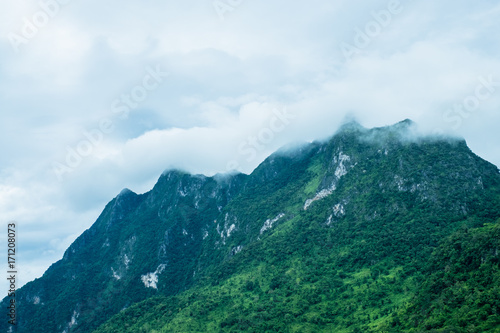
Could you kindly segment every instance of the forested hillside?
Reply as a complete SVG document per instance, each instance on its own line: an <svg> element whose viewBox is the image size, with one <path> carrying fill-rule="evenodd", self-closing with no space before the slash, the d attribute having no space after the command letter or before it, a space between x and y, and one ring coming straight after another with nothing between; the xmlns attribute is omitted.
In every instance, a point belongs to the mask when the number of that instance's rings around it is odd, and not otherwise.
<svg viewBox="0 0 500 333"><path fill-rule="evenodd" d="M407 120L389 127L366 129L355 123L346 124L329 140L278 151L267 159L250 175L237 174L208 177L172 170L162 175L153 190L140 196L125 190L108 205L96 223L69 248L61 261L53 265L42 278L20 289L21 332L331 332L500 332L499 234L500 230L500 176L498 168L473 154L463 140L415 135L413 122Z"/></svg>

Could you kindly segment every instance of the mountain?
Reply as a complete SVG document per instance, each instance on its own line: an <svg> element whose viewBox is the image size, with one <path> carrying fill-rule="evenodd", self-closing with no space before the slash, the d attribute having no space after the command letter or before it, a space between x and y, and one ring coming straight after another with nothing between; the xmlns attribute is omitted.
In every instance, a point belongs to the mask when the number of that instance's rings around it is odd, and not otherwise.
<svg viewBox="0 0 500 333"><path fill-rule="evenodd" d="M392 126L367 129L354 122L346 123L330 139L279 150L269 157L250 174L228 174L209 177L172 170L165 172L151 191L141 195L125 189L108 204L93 226L82 234L67 250L61 260L51 266L42 277L24 286L17 292L18 332L271 332L500 332L500 176L498 168L475 155L461 139L418 136L413 121L406 120ZM0 330L8 331L7 323L1 321Z"/></svg>

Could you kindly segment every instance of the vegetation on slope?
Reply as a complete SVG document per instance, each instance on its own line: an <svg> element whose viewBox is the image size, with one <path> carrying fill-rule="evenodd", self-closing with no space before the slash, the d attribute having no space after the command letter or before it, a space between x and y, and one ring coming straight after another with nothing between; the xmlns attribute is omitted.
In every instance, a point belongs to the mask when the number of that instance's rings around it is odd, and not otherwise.
<svg viewBox="0 0 500 333"><path fill-rule="evenodd" d="M333 149L330 154L321 155L315 149L303 159L267 162L276 165L293 164L286 177L294 182L283 182L279 177L266 183L267 188L258 186L230 203L226 210L239 218L249 234L261 224L256 224L283 211L286 217L271 231L251 239L236 235L218 253L225 256L223 261L212 265L195 287L175 296L153 298L123 311L99 328L96 332L418 332L433 330L437 332L497 332L499 326L498 289L498 218L500 214L498 170L489 164L470 159L470 153L464 145L453 143L456 149L450 149L449 143L413 143L389 145L391 159L371 145L340 136L339 140L325 149ZM339 180L335 192L304 210L302 204L328 173L329 157L339 155L339 150L352 156L361 151L366 158L358 158L349 175ZM236 254L229 250L243 243L244 249ZM344 213L335 215L340 202ZM476 177L482 177L480 187Z"/></svg>

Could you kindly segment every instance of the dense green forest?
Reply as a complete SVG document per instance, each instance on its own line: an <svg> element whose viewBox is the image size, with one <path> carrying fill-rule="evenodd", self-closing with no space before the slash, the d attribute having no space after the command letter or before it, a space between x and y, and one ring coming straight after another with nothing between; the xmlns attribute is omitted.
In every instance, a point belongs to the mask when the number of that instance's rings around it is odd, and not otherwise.
<svg viewBox="0 0 500 333"><path fill-rule="evenodd" d="M500 332L500 283L499 278L500 220L482 227L469 228L465 220L459 230L441 241L432 254L429 262L411 262L404 264L389 254L386 259L368 267L357 266L353 259L363 254L331 251L331 244L319 242L323 237L319 228L316 232L308 228L291 238L276 236L273 249L252 249L252 258L243 258L227 265L240 272L218 283L193 289L176 296L152 298L120 313L96 332L353 332ZM310 244L301 247L300 253L287 254L297 243ZM231 268L223 267L219 275Z"/></svg>

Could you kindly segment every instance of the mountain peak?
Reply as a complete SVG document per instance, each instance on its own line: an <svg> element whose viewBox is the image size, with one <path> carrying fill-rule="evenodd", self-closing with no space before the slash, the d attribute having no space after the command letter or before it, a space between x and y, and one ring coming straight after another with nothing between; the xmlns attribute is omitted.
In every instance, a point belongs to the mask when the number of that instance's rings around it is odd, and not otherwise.
<svg viewBox="0 0 500 333"><path fill-rule="evenodd" d="M165 170L164 170L161 176L168 176L173 174L180 175L186 174L187 172L177 168L170 168Z"/></svg>
<svg viewBox="0 0 500 333"><path fill-rule="evenodd" d="M399 129L406 129L411 128L417 126L417 124L412 120L407 118L389 127L393 127Z"/></svg>
<svg viewBox="0 0 500 333"><path fill-rule="evenodd" d="M117 196L117 198L119 198L127 196L131 194L136 195L136 193L127 188L124 188Z"/></svg>
<svg viewBox="0 0 500 333"><path fill-rule="evenodd" d="M350 114L347 114L349 115L345 116L339 128L338 132L351 131L361 131L366 129L359 123L359 122L354 115Z"/></svg>
<svg viewBox="0 0 500 333"><path fill-rule="evenodd" d="M378 127L373 128L373 130L378 131L384 130L395 131L405 131L409 129L414 129L417 127L417 123L412 120L407 118L391 125L389 125Z"/></svg>
<svg viewBox="0 0 500 333"><path fill-rule="evenodd" d="M417 124L414 121L408 118L407 118L403 120L396 124L401 124L412 125Z"/></svg>
<svg viewBox="0 0 500 333"><path fill-rule="evenodd" d="M358 131L365 130L365 129L359 122L355 120L350 120L352 121L345 122L340 126L339 131Z"/></svg>

